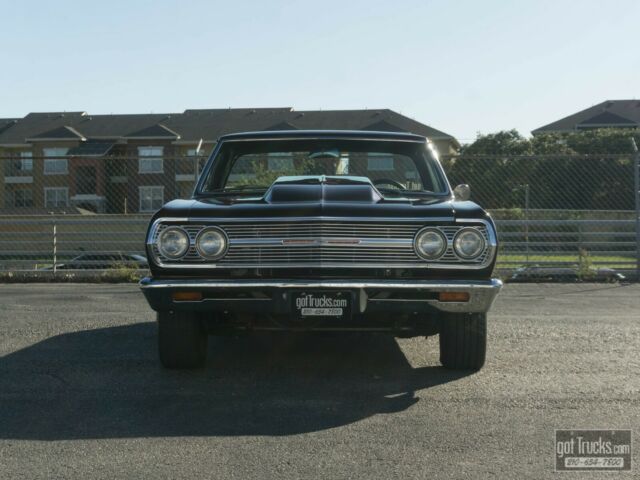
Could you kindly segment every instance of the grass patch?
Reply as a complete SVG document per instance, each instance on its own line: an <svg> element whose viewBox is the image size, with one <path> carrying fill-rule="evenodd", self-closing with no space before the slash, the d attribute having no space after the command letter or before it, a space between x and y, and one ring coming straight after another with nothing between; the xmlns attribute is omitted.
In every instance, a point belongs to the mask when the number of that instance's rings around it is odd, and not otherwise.
<svg viewBox="0 0 640 480"><path fill-rule="evenodd" d="M577 253L568 255L542 254L530 254L528 257L528 263L553 264L557 264L570 263L578 265L584 262L584 257ZM589 255L589 261L592 266L597 267L608 267L613 268L620 267L624 264L631 266L635 265L635 257L600 255ZM517 266L527 263L527 256L520 254L499 254L497 260L498 265L505 266Z"/></svg>

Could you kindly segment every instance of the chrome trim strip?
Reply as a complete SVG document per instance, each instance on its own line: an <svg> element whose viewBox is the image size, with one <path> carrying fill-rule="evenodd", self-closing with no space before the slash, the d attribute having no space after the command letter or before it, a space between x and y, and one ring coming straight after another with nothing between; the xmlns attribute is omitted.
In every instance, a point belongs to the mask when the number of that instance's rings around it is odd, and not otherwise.
<svg viewBox="0 0 640 480"><path fill-rule="evenodd" d="M209 269L213 270L248 269L280 269L313 268L354 269L363 268L370 269L374 268L383 269L426 269L457 270L478 270L482 268L486 268L486 265L435 264L407 263L350 263L350 264L330 262L305 262L284 264L280 263L264 263L257 264L218 265L212 264L159 264L160 267L175 270L186 270L190 269L199 270Z"/></svg>
<svg viewBox="0 0 640 480"><path fill-rule="evenodd" d="M311 288L362 289L366 288L379 289L396 289L452 291L452 292L500 289L504 283L500 280L496 279L472 281L464 280L436 281L430 280L398 281L394 280L382 281L374 280L370 281L364 280L343 281L333 280L245 280L241 279L232 281L224 280L207 280L179 279L157 280L147 277L138 282L141 289L173 288L209 288L232 289L261 288Z"/></svg>
<svg viewBox="0 0 640 480"><path fill-rule="evenodd" d="M269 302L273 300L270 298L254 298L250 297L244 298L229 298L217 297L212 299L188 300L172 300L176 304L184 304L203 303L209 301L215 301L232 302L230 303L236 302L240 303L248 301L251 302L257 301L262 302Z"/></svg>
<svg viewBox="0 0 640 480"><path fill-rule="evenodd" d="M280 137L271 137L239 138L226 138L218 143L222 144L229 142L238 142L291 141L324 140L341 140L352 141L350 140L365 141L396 142L409 143L426 144L427 140L426 138L417 139L409 138L383 138L358 136L357 134L351 135L343 135L333 134L323 135L319 134L316 136L302 136Z"/></svg>
<svg viewBox="0 0 640 480"><path fill-rule="evenodd" d="M320 216L313 217L248 217L244 218L240 217L221 218L201 217L192 217L185 220L191 223L204 222L235 223L248 223L257 222L261 223L268 222L290 223L297 222L319 223L326 222L343 222L348 225L354 222L370 223L375 222L381 222L384 226L395 227L401 227L410 224L430 222L456 222L454 216L430 217L409 217L405 218L375 217L342 217ZM173 218L165 218L161 220L173 221Z"/></svg>
<svg viewBox="0 0 640 480"><path fill-rule="evenodd" d="M348 238L328 237L322 238L296 237L291 239L267 238L263 239L253 238L233 239L229 241L229 246L233 245L245 247L258 246L281 246L285 245L290 248L303 247L330 246L356 248L361 247L411 247L413 242L409 239L362 238L358 239Z"/></svg>

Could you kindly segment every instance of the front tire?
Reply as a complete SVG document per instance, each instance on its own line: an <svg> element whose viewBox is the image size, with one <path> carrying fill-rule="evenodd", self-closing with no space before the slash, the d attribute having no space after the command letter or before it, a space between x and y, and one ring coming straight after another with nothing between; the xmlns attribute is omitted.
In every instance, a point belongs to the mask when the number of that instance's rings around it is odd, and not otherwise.
<svg viewBox="0 0 640 480"><path fill-rule="evenodd" d="M191 369L204 367L206 361L208 337L200 317L197 313L187 312L176 312L165 311L157 313L158 333L158 347L160 362L167 369Z"/></svg>
<svg viewBox="0 0 640 480"><path fill-rule="evenodd" d="M447 313L442 320L439 337L440 349L440 359L443 366L448 369L469 370L479 371L484 365L486 356L487 333L486 324L486 313Z"/></svg>

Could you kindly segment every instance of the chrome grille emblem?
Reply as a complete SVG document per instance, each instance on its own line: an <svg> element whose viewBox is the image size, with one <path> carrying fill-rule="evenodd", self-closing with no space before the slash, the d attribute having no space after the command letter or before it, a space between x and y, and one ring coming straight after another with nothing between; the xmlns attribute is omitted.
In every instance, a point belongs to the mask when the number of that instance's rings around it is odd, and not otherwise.
<svg viewBox="0 0 640 480"><path fill-rule="evenodd" d="M280 244L287 246L303 245L306 246L316 246L327 245L348 246L357 245L361 244L361 240L356 238L334 239L336 238L304 239L297 239L282 239Z"/></svg>

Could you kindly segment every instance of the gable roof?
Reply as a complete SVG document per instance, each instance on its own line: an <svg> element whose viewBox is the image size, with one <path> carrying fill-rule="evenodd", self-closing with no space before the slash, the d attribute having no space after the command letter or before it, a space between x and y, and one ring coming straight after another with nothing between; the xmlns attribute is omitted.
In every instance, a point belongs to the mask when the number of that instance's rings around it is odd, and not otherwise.
<svg viewBox="0 0 640 480"><path fill-rule="evenodd" d="M19 119L9 118L2 118L4 119L0 119L0 133L1 133L15 124L18 120Z"/></svg>
<svg viewBox="0 0 640 480"><path fill-rule="evenodd" d="M124 137L132 133L140 131L166 121L171 118L173 114L160 113L158 114L117 114L87 115L76 127L85 134L88 138L101 139L111 139Z"/></svg>
<svg viewBox="0 0 640 480"><path fill-rule="evenodd" d="M307 111L293 111L289 113L289 122L301 129L340 130L365 130L402 131L412 133L433 139L444 139L452 141L455 145L459 145L456 139L452 136L427 125L423 124L389 109L374 109L372 110L329 110Z"/></svg>
<svg viewBox="0 0 640 480"><path fill-rule="evenodd" d="M159 123L145 128L129 134L125 135L126 138L137 139L171 139L176 140L180 138L180 135L162 124Z"/></svg>
<svg viewBox="0 0 640 480"><path fill-rule="evenodd" d="M196 142L202 139L209 142L214 142L221 136L229 133L245 131L256 131L263 130L276 124L287 120L286 116L292 110L289 106L282 108L254 108L186 110L183 114L173 116L167 121L162 123L172 130L180 133L182 142Z"/></svg>
<svg viewBox="0 0 640 480"><path fill-rule="evenodd" d="M298 128L290 123L285 121L282 121L264 129L262 130L269 131L288 131L297 130Z"/></svg>
<svg viewBox="0 0 640 480"><path fill-rule="evenodd" d="M384 120L382 120L367 126L363 128L363 130L378 131L389 131L404 132L405 130Z"/></svg>
<svg viewBox="0 0 640 480"><path fill-rule="evenodd" d="M76 140L85 141L86 139L82 134L72 127L64 125L64 126L58 127L33 136L25 140L30 141L37 140L35 141L52 140Z"/></svg>
<svg viewBox="0 0 640 480"><path fill-rule="evenodd" d="M568 132L578 130L585 128L623 128L627 127L640 128L640 100L608 100L588 108L536 129L532 131L533 136L540 133L561 132Z"/></svg>
<svg viewBox="0 0 640 480"><path fill-rule="evenodd" d="M0 133L0 144L25 144L27 138L63 126L74 126L87 114L84 112L49 112L45 113L30 113L23 118L16 121L11 127L4 130Z"/></svg>
<svg viewBox="0 0 640 480"><path fill-rule="evenodd" d="M93 140L113 143L120 139L159 139L188 144L197 143L200 139L211 144L221 136L239 132L273 130L356 130L408 132L434 139L446 139L459 146L457 140L452 136L388 109L360 110L321 110L297 111L288 106L277 108L191 109L175 114L140 114L88 115L84 112L32 113L14 123L4 131L0 130L0 145L23 144L30 140Z"/></svg>
<svg viewBox="0 0 640 480"><path fill-rule="evenodd" d="M621 125L619 126L637 125L637 123L629 119L613 113L608 111L605 111L597 115L581 122L577 125L591 125L595 126L604 125Z"/></svg>

